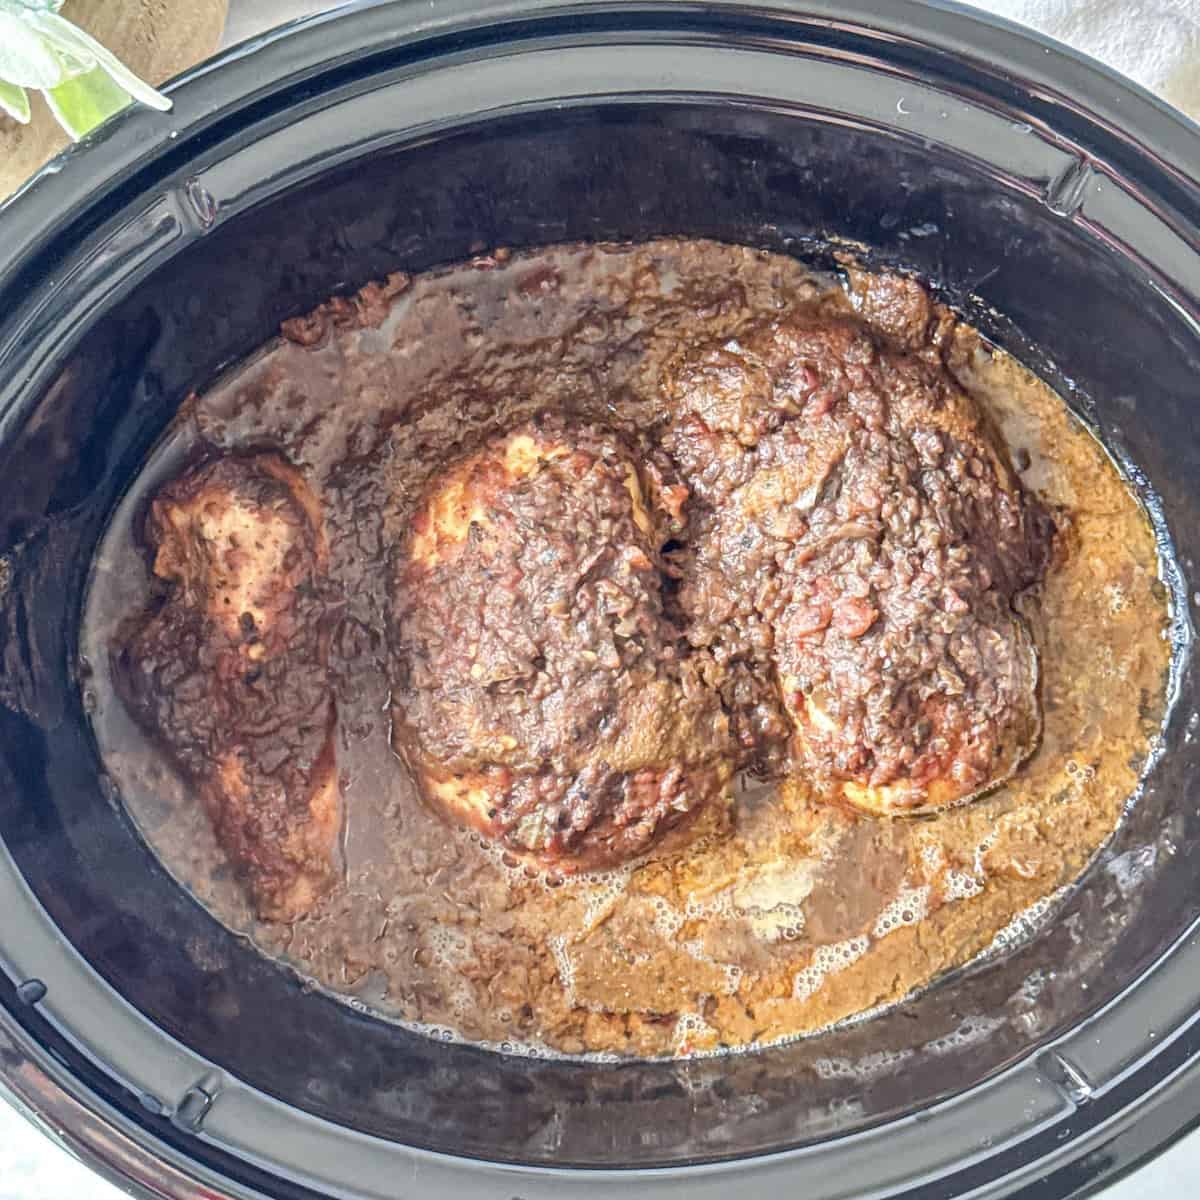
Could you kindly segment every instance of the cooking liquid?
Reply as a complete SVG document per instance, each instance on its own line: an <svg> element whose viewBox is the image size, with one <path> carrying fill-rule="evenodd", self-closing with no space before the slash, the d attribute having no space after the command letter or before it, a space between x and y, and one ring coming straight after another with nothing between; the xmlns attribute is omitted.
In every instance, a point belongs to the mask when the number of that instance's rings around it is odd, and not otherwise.
<svg viewBox="0 0 1200 1200"><path fill-rule="evenodd" d="M1065 518L1067 555L1023 606L1039 645L1045 725L1041 746L1012 781L976 803L922 820L871 820L814 801L801 781L738 780L736 834L698 840L682 852L559 883L525 869L474 835L449 826L422 805L392 748L383 638L387 559L425 482L458 448L550 406L637 433L661 420L658 369L681 337L730 337L755 317L796 306L846 311L843 292L789 258L716 243L666 240L637 246L571 246L477 261L374 290L291 329L293 340L275 341L183 408L115 515L93 567L81 649L92 665L93 723L101 754L128 810L160 860L218 919L317 984L355 1004L428 1031L528 1053L655 1055L744 1047L804 1034L894 1000L1010 936L1020 916L1074 880L1114 829L1154 740L1166 701L1168 607L1151 526L1109 457L1051 390L963 327L956 332L951 367L1003 431L1025 484ZM113 688L108 655L119 622L142 609L157 589L140 536L141 515L157 487L203 451L272 446L306 470L324 501L335 578L347 597L333 652L339 719L337 755L345 810L344 883L294 926L257 921L217 844L198 798L130 718Z"/></svg>

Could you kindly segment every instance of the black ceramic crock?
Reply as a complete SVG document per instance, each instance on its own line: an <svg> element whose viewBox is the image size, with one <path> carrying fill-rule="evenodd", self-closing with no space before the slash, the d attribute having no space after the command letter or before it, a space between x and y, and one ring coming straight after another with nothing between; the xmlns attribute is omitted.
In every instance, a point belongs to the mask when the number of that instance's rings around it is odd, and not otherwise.
<svg viewBox="0 0 1200 1200"><path fill-rule="evenodd" d="M1127 1167L1200 1117L1199 788L1188 574L1200 552L1200 243L1200 135L1187 121L1094 63L959 7L905 2L717 3L440 1L354 5L234 49L171 88L173 113L129 112L43 172L0 215L0 1069L8 1090L92 1163L149 1196L543 1199L567 1195L642 1198L976 1196L1075 1194ZM88 731L86 669L75 648L89 561L107 517L182 398L271 336L282 319L394 269L419 270L491 247L663 235L712 236L821 260L831 242L851 242L874 262L912 270L1061 391L1110 445L1156 513L1176 609L1175 701L1158 758L1115 838L1036 935L883 1014L806 1041L725 1058L609 1065L510 1057L417 1036L313 992L213 921L157 864L123 813Z"/></svg>

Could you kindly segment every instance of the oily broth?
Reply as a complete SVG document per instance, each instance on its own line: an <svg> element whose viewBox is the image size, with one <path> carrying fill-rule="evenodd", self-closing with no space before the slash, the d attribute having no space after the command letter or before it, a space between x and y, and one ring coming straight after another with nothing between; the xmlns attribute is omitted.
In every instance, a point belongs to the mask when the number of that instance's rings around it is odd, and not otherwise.
<svg viewBox="0 0 1200 1200"><path fill-rule="evenodd" d="M422 805L390 746L389 687L379 647L386 559L423 485L454 446L547 407L636 429L651 428L661 408L657 371L683 332L727 337L756 315L801 306L845 311L842 292L792 259L714 243L669 240L633 247L574 246L481 260L415 278L378 322L354 314L307 347L280 340L187 404L114 516L93 570L81 649L91 665L95 737L125 805L160 860L222 922L345 1001L442 1037L460 1037L499 1049L600 1056L692 1053L790 1039L890 1003L980 953L1079 874L1116 826L1165 709L1168 610L1151 526L1109 457L1053 392L1014 361L960 327L949 359L954 373L1003 432L1028 487L1067 517L1067 554L1024 608L1040 650L1045 722L1040 747L1012 781L975 803L919 821L864 819L816 802L801 782L739 781L735 835L703 837L681 852L558 883L536 875L471 833L449 827ZM154 589L138 534L139 515L157 486L203 449L275 445L317 481L326 503L335 563L349 597L337 658L340 775L347 816L343 839L345 883L294 926L255 919L196 799L126 712L113 689L108 654L118 623L143 606Z"/></svg>

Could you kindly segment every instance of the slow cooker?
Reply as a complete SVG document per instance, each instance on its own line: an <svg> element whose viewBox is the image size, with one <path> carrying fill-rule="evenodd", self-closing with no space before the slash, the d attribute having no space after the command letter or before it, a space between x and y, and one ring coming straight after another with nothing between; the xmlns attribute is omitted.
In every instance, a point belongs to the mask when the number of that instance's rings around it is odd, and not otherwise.
<svg viewBox="0 0 1200 1200"><path fill-rule="evenodd" d="M1200 550L1200 133L1179 115L1100 66L1003 23L946 3L485 0L356 3L236 47L173 85L171 114L129 111L42 171L0 214L0 1070L8 1093L97 1169L147 1197L531 1200L568 1195L642 1198L974 1196L1074 1196L1125 1169L1200 1118L1200 890L1190 858L1200 852L1200 701L1189 617ZM282 320L393 270L416 271L494 247L666 235L710 236L826 262L831 247L919 274L946 301L1055 387L1124 464L1155 519L1176 616L1172 705L1150 768L1113 840L1038 929L894 1008L802 1041L720 1058L594 1063L517 1057L424 1037L314 991L216 922L155 860L126 815L89 732L87 671L76 646L89 561L109 515L183 398L273 335Z"/></svg>

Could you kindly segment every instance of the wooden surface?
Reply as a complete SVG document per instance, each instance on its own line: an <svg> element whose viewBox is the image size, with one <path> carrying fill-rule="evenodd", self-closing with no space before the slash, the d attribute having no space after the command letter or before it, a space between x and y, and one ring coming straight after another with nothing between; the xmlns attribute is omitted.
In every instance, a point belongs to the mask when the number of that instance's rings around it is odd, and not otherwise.
<svg viewBox="0 0 1200 1200"><path fill-rule="evenodd" d="M225 27L228 0L67 0L61 13L91 34L126 63L140 77L156 86L213 53ZM25 127L5 116L0 116L0 201L13 191L42 164L69 143L69 138L52 116L40 94L29 93L33 110L31 123Z"/></svg>

